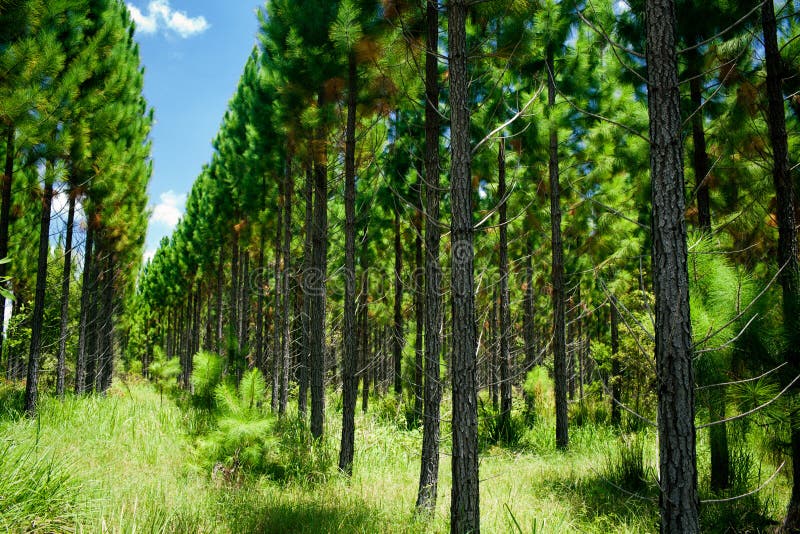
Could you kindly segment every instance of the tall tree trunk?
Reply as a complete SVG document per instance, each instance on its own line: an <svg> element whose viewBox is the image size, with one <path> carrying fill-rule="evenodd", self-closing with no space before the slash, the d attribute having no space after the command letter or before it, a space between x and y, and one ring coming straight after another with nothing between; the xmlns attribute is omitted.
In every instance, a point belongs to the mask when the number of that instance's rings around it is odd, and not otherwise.
<svg viewBox="0 0 800 534"><path fill-rule="evenodd" d="M246 246L241 248L242 260L242 273L240 281L240 319L238 349L239 356L243 362L249 353L250 339L250 257ZM253 362L247 361L247 367L251 369Z"/></svg>
<svg viewBox="0 0 800 534"><path fill-rule="evenodd" d="M86 242L83 253L83 270L81 286L81 308L80 323L78 327L78 353L75 359L75 393L80 395L86 392L86 375L89 328L89 311L91 307L91 302L93 278L94 240L94 230L91 221L91 214L87 214Z"/></svg>
<svg viewBox="0 0 800 534"><path fill-rule="evenodd" d="M556 424L556 446L560 449L566 449L569 443L568 426L567 393L568 386L567 367L564 271L561 226L560 187L558 146L558 127L554 123L549 126L549 174L551 217L552 267L553 338L554 377ZM546 64L548 79L548 103L551 113L551 120L555 121L556 86L554 76L554 55L551 44L547 50Z"/></svg>
<svg viewBox="0 0 800 534"><path fill-rule="evenodd" d="M780 51L777 40L777 28L773 2L765 2L762 7L762 22L767 78L766 82L768 105L767 119L774 160L773 165L773 181L776 194L776 211L779 234L777 261L781 272L782 302L785 334L787 339L785 360L789 363L791 376L796 376L800 367L800 265L798 261L798 231L795 216L796 210L794 185L789 164L784 102L782 88ZM785 532L800 532L800 429L794 427L791 438L793 480L791 496L782 528ZM794 387L796 393L800 388Z"/></svg>
<svg viewBox="0 0 800 534"><path fill-rule="evenodd" d="M622 402L621 394L622 392L622 386L621 365L619 351L619 313L617 306L616 298L612 296L610 306L611 351L612 355L611 380L611 393L612 397L611 408L611 421L612 425L619 426L621 422L621 410L618 403Z"/></svg>
<svg viewBox="0 0 800 534"><path fill-rule="evenodd" d="M476 335L474 289L474 266L470 128L468 53L466 38L466 23L468 4L467 0L451 0L448 5L448 25L450 72L451 132L452 273L451 271L453 350L452 374L453 422L451 520L451 533L456 534L467 532L478 534L480 530L478 468L476 366Z"/></svg>
<svg viewBox="0 0 800 534"><path fill-rule="evenodd" d="M327 193L328 189L327 162L327 134L321 127L314 142L314 215L311 272L313 279L311 287L310 330L311 355L310 359L311 375L311 430L314 438L322 437L324 429L325 392L324 383L326 364L326 291L328 234ZM318 100L318 106L321 110L326 103L321 91Z"/></svg>
<svg viewBox="0 0 800 534"><path fill-rule="evenodd" d="M66 345L68 334L69 295L72 263L72 245L74 221L75 203L75 195L73 191L69 192L69 204L66 228L65 247L64 262L62 276L61 310L60 325L59 350L57 360L57 385L56 389L58 397L63 399L65 388L66 360Z"/></svg>
<svg viewBox="0 0 800 534"><path fill-rule="evenodd" d="M25 396L25 412L32 417L36 415L38 396L38 386L39 368L42 342L41 338L43 323L48 261L50 217L53 193L53 185L50 177L46 177L42 201L36 286L31 326L31 339ZM50 172L49 168L46 172Z"/></svg>
<svg viewBox="0 0 800 534"><path fill-rule="evenodd" d="M282 372L282 360L281 343L280 343L282 331L281 322L281 307L282 285L281 273L282 237L282 227L283 211L282 206L279 206L274 245L274 279L273 324L272 353L272 397L271 407L274 413L278 413L280 401L280 387ZM282 185L279 187L282 193Z"/></svg>
<svg viewBox="0 0 800 534"><path fill-rule="evenodd" d="M492 302L489 322L489 333L486 345L488 354L486 359L488 370L487 374L490 387L489 386L492 409L498 412L499 408L499 391L498 387L499 383L497 374L498 368L498 345L497 340L498 328L497 292L493 291L491 297Z"/></svg>
<svg viewBox="0 0 800 534"><path fill-rule="evenodd" d="M357 368L356 341L352 333L356 331L355 256L355 207L356 195L355 172L355 138L357 94L357 69L355 53L351 51L348 58L348 92L345 149L345 253L344 276L345 285L344 298L342 371L343 393L342 428L339 461L339 469L347 475L352 475L352 465L354 452L355 414L357 391Z"/></svg>
<svg viewBox="0 0 800 534"><path fill-rule="evenodd" d="M301 349L299 375L298 411L304 420L307 412L308 393L310 378L310 352L311 348L310 331L311 289L312 285L310 273L313 244L313 177L312 168L310 164L306 168L304 188L305 214L304 225L304 242L301 286L303 301L301 320L302 330Z"/></svg>
<svg viewBox="0 0 800 534"><path fill-rule="evenodd" d="M526 372L532 369L538 362L536 346L536 338L534 318L534 300L533 275L533 257L534 253L531 236L529 234L526 238L526 246L525 285L523 301L523 333L525 360L525 368Z"/></svg>
<svg viewBox="0 0 800 534"><path fill-rule="evenodd" d="M114 282L116 269L114 263L113 257L109 254L106 261L105 277L103 289L102 302L104 320L102 324L103 328L100 334L102 337L103 349L101 353L102 357L102 372L100 373L99 392L104 393L111 387L113 376L114 350L114 328L113 317L115 313L114 306Z"/></svg>
<svg viewBox="0 0 800 534"><path fill-rule="evenodd" d="M98 364L97 360L98 350L99 301L99 280L101 272L103 259L102 252L99 241L99 236L96 236L96 241L94 245L91 260L91 267L88 299L87 344L86 360L85 391L90 393L95 391L95 385L97 381L97 376Z"/></svg>
<svg viewBox="0 0 800 534"><path fill-rule="evenodd" d="M361 287L360 287L358 308L360 316L360 320L356 329L358 340L358 359L361 363L362 393L362 412L366 413L368 408L370 384L370 378L371 360L369 352L368 294L369 292L369 284L368 265L366 259L366 254L360 255L361 279Z"/></svg>
<svg viewBox="0 0 800 534"><path fill-rule="evenodd" d="M419 510L430 512L435 509L437 498L439 459L440 405L442 392L440 361L442 338L441 268L439 260L441 231L440 225L439 113L438 109L439 95L438 51L439 32L438 13L438 0L426 0L425 118L425 195L427 219L425 226L425 335L425 363L423 423L423 436L419 485L416 505Z"/></svg>
<svg viewBox="0 0 800 534"><path fill-rule="evenodd" d="M675 43L676 22L674 0L647 0L645 14L647 37L648 103L650 119L653 265L655 304L655 343L658 389L658 418L659 432L661 533L681 532L689 534L699 531L696 457L696 431L694 423L694 379L692 365L692 332L689 306L683 163L681 136L680 98Z"/></svg>
<svg viewBox="0 0 800 534"><path fill-rule="evenodd" d="M415 336L414 399L414 416L416 420L422 417L423 407L423 366L424 352L423 348L424 326L424 288L421 276L423 265L422 218L422 209L416 209L414 216L415 244L415 267L413 281L415 320ZM415 206L421 206L421 184L419 179L413 187L415 202Z"/></svg>
<svg viewBox="0 0 800 534"><path fill-rule="evenodd" d="M235 228L232 235L231 270L231 284L229 297L230 301L229 306L229 319L227 339L225 341L227 353L227 368L229 372L235 372L238 370L239 362L236 352L236 340L238 320L238 288L239 260L240 256L239 249L239 232Z"/></svg>
<svg viewBox="0 0 800 534"><path fill-rule="evenodd" d="M225 246L220 245L217 273L216 307L216 350L220 357L223 353L224 344L223 319L223 300L224 278L223 274L224 264L224 252Z"/></svg>
<svg viewBox="0 0 800 534"><path fill-rule="evenodd" d="M4 171L2 179L2 190L0 194L0 259L5 259L8 255L9 232L10 222L10 213L12 198L12 188L14 165L15 143L15 129L13 125L8 125L6 135L6 153ZM5 333L5 314L6 298L0 293L0 361L2 361ZM0 281L6 277L8 268L7 263L0 263ZM11 354L8 358L7 377L13 374L11 362Z"/></svg>
<svg viewBox="0 0 800 534"><path fill-rule="evenodd" d="M501 137L499 145L498 166L498 179L499 183L498 194L500 200L499 213L500 251L500 305L499 329L500 343L500 395L501 399L500 416L501 434L506 439L510 439L510 422L512 403L511 358L510 354L509 339L512 329L510 310L508 255L506 181L505 150L505 141Z"/></svg>
<svg viewBox="0 0 800 534"><path fill-rule="evenodd" d="M394 229L394 252L395 256L394 269L395 281L394 310L394 317L392 341L393 364L394 374L394 393L398 398L402 398L402 352L405 340L404 333L402 312L403 288L402 272L403 270L403 250L401 240L401 220L399 207L395 206Z"/></svg>
<svg viewBox="0 0 800 534"><path fill-rule="evenodd" d="M293 292L291 271L292 267L291 256L292 222L292 205L294 193L294 185L292 173L292 154L288 151L286 161L284 192L284 229L283 256L283 275L282 279L283 295L283 334L282 338L283 364L281 383L281 395L279 407L279 414L285 414L288 402L289 375L292 363L292 337L291 320L292 298Z"/></svg>
<svg viewBox="0 0 800 534"><path fill-rule="evenodd" d="M698 50L694 48L689 52L690 76L690 98L692 106L691 112L695 114L692 117L693 161L693 168L695 176L695 185L696 191L699 229L705 233L710 233L711 229L710 199L708 183L709 179L710 165L707 151L704 124L704 111L702 107L702 77L700 64L701 60Z"/></svg>
<svg viewBox="0 0 800 534"><path fill-rule="evenodd" d="M266 267L265 269L266 224L261 224L259 235L258 273L255 278L258 284L258 291L256 305L256 315L255 366L262 371L266 369L265 362L265 347L264 316Z"/></svg>

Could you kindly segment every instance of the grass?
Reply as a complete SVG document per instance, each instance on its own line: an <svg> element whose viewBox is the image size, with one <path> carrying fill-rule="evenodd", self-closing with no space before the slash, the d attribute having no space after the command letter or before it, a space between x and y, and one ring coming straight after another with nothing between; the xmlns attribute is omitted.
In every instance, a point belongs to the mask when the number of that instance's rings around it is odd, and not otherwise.
<svg viewBox="0 0 800 534"><path fill-rule="evenodd" d="M444 424L438 505L431 517L419 517L413 513L417 487L421 433L418 429L407 430L390 418L358 412L354 477L349 481L331 469L323 476L242 475L230 483L212 476L197 450L198 439L214 427L205 413L165 395L163 402L152 385L118 382L105 398L43 398L38 419L23 419L16 408L18 389L0 386L0 531L63 532L348 532L448 533L450 484L449 429ZM552 420L540 415L534 427L526 429L514 448L487 446L480 459L482 531L487 532L559 533L564 532L656 532L658 517L653 480L636 481L637 473L655 473L655 433L644 432L633 441L621 439L613 427L590 422L572 428L569 452L555 451ZM771 497L759 513L780 517L779 503L786 503L787 481L782 477L769 490ZM323 446L335 459L341 414L329 412ZM302 443L302 428L288 420L275 425L278 439ZM705 513L721 526L725 510L718 506ZM616 489L632 481L630 494ZM705 453L701 432L700 454Z"/></svg>

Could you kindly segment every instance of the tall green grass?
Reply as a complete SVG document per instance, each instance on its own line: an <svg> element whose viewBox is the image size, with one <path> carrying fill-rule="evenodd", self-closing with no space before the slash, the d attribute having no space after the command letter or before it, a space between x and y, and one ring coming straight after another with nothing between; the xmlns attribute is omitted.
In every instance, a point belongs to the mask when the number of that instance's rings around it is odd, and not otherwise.
<svg viewBox="0 0 800 534"><path fill-rule="evenodd" d="M414 512L422 432L405 424L402 406L385 407L367 415L358 412L354 474L350 480L335 470L341 414L332 409L326 415L326 439L316 443L292 410L282 420L269 415L267 469L252 471L243 468L236 478L212 476L213 466L204 460L201 440L219 430L219 418L188 400L165 396L162 403L156 388L142 383L116 384L107 396L92 398L42 399L39 418L32 420L22 418L9 400L0 416L0 532L218 532L225 533L272 532L382 532L443 533L449 531L450 455L449 406L443 405L443 415L439 501L431 516L417 516ZM489 446L480 455L482 531L489 533L657 532L658 513L652 479L656 452L655 432L645 431L627 445L615 429L591 418L571 429L570 451L556 451L552 417L538 410L532 426L526 426L514 448ZM743 502L731 509L741 517L756 505L762 521L781 516L779 507ZM768 490L770 504L786 502L787 481L780 477ZM771 470L766 464L758 477L759 463L751 458L749 485L764 479ZM706 525L712 527L726 510L720 505L707 508ZM702 432L699 447L701 464L707 461ZM632 480L635 496L619 491ZM6 389L3 400L17 398ZM332 394L329 406L336 407L336 394ZM638 476L646 480L636 489Z"/></svg>

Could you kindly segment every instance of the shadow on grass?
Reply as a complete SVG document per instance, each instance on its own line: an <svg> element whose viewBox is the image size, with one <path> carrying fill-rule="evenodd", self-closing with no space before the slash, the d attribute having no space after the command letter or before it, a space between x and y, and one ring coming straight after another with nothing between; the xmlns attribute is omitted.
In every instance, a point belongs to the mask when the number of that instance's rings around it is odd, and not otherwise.
<svg viewBox="0 0 800 534"><path fill-rule="evenodd" d="M326 493L317 500L312 500L294 495L282 497L280 488L261 492L246 488L233 490L229 488L221 490L220 497L221 520L230 532L245 533L296 533L300 534L333 533L383 532L392 529L388 527L384 513L361 502L348 498L338 502L333 502L335 497ZM331 502L319 502L330 495Z"/></svg>
<svg viewBox="0 0 800 534"><path fill-rule="evenodd" d="M595 525L607 524L609 527L623 523L635 528L637 532L658 532L658 496L656 488L652 484L642 488L637 492L628 492L615 486L612 482L598 475L576 480L546 480L542 484L546 490L558 495L579 515L581 521Z"/></svg>

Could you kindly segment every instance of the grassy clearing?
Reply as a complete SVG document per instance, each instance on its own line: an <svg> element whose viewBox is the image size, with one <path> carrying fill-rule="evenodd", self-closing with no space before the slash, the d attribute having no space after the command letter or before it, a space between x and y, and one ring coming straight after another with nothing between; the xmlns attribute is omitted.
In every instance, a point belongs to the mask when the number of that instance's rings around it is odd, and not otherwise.
<svg viewBox="0 0 800 534"><path fill-rule="evenodd" d="M213 475L197 451L198 438L212 429L206 414L160 394L148 384L117 384L106 398L68 398L62 403L46 396L36 421L19 417L17 389L0 388L0 531L151 532L389 532L434 533L448 531L450 481L449 456L442 454L439 504L432 517L416 517L413 512L417 486L421 432L403 429L403 416L394 417L377 401L368 415L358 414L354 478L348 481L333 470L304 476L283 476L277 471L258 476L242 475L231 481ZM545 418L523 433L516 448L487 447L481 458L482 529L486 532L632 532L657 532L656 494L654 483L655 434L648 432L622 440L609 426L590 423L571 429L571 449L565 454L554 450L552 421ZM760 501L728 506L704 506L706 531L723 531L749 513L754 514L752 524L779 517L788 494L786 479L781 476ZM289 421L274 425L282 446L291 452L294 443L301 443L302 427ZM320 446L335 461L340 416L331 410L327 423L329 439ZM642 496L637 498L613 486L628 487ZM442 451L450 449L446 423ZM772 474L765 463L761 480ZM702 433L699 449L703 463L704 443Z"/></svg>

